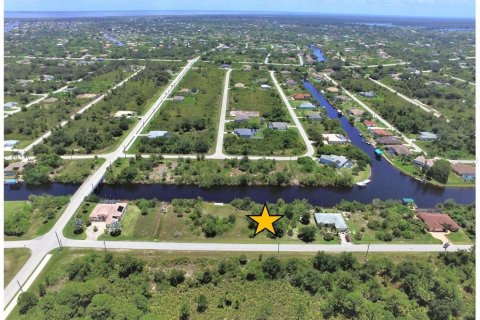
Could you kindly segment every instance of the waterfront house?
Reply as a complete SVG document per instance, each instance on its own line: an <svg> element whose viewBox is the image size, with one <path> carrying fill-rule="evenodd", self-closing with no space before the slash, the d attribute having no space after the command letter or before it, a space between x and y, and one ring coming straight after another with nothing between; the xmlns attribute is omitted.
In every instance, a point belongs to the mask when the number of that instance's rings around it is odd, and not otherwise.
<svg viewBox="0 0 480 320"><path fill-rule="evenodd" d="M453 231L454 232L459 230L459 225L446 214L426 212L418 212L417 215L426 225L429 232L443 232L447 230Z"/></svg>
<svg viewBox="0 0 480 320"><path fill-rule="evenodd" d="M238 129L234 129L234 133L239 137L244 138L251 138L255 136L256 135L256 131L255 129L245 128L236 128Z"/></svg>
<svg viewBox="0 0 480 320"><path fill-rule="evenodd" d="M396 156L404 156L412 154L412 153L408 148L403 145L386 145L385 147L390 154Z"/></svg>
<svg viewBox="0 0 480 320"><path fill-rule="evenodd" d="M271 122L268 124L268 128L275 130L287 130L288 128L288 124L285 122Z"/></svg>
<svg viewBox="0 0 480 320"><path fill-rule="evenodd" d="M327 92L332 93L338 93L339 91L340 90L336 87L328 87L327 90Z"/></svg>
<svg viewBox="0 0 480 320"><path fill-rule="evenodd" d="M349 110L349 114L355 118L359 119L360 118L361 118L364 112L363 110L355 108L353 108Z"/></svg>
<svg viewBox="0 0 480 320"><path fill-rule="evenodd" d="M323 164L326 165L334 167L338 169L343 168L352 168L353 164L351 160L343 156L333 155L321 155L318 161Z"/></svg>
<svg viewBox="0 0 480 320"><path fill-rule="evenodd" d="M172 137L172 134L167 131L150 131L147 135L147 136L149 139L162 138L168 138Z"/></svg>
<svg viewBox="0 0 480 320"><path fill-rule="evenodd" d="M413 164L414 164L422 168L430 169L434 164L436 160L437 159L428 159L423 156L418 156L413 160Z"/></svg>
<svg viewBox="0 0 480 320"><path fill-rule="evenodd" d="M322 134L324 140L324 144L335 145L346 144L348 141L346 137L340 134Z"/></svg>
<svg viewBox="0 0 480 320"><path fill-rule="evenodd" d="M418 138L419 140L424 141L434 141L438 139L438 136L436 134L429 132L420 132Z"/></svg>
<svg viewBox="0 0 480 320"><path fill-rule="evenodd" d="M125 213L127 207L127 203L119 202L121 203L101 203L96 206L93 210L89 216L90 222L105 222L107 228L115 221L120 221Z"/></svg>
<svg viewBox="0 0 480 320"><path fill-rule="evenodd" d="M466 181L474 181L475 179L475 171L476 171L474 166L467 164L458 163L452 165L452 171L456 174L460 176Z"/></svg>
<svg viewBox="0 0 480 320"><path fill-rule="evenodd" d="M350 101L350 98L348 96L342 95L338 95L334 97L334 100L337 101L346 102Z"/></svg>
<svg viewBox="0 0 480 320"><path fill-rule="evenodd" d="M378 144L387 145L401 145L402 143L402 142L399 138L392 136L389 136L385 137L380 137L376 139L375 138L375 142Z"/></svg>
<svg viewBox="0 0 480 320"><path fill-rule="evenodd" d="M324 227L331 227L335 228L337 232L343 232L348 230L347 224L346 224L342 214L340 213L316 213L315 212L314 217L316 223L319 228Z"/></svg>
<svg viewBox="0 0 480 320"><path fill-rule="evenodd" d="M378 128L371 130L375 137L389 137L394 135L390 132L384 129Z"/></svg>
<svg viewBox="0 0 480 320"><path fill-rule="evenodd" d="M375 121L370 120L366 120L363 122L366 127L369 128L376 127L377 125Z"/></svg>

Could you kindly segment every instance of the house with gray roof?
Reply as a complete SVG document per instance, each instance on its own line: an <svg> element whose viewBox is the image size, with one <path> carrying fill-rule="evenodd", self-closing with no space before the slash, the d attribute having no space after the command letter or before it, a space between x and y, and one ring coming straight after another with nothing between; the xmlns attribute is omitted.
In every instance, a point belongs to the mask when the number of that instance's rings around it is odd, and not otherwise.
<svg viewBox="0 0 480 320"><path fill-rule="evenodd" d="M8 102L4 104L4 108L6 109L10 109L17 106L18 103L16 102Z"/></svg>
<svg viewBox="0 0 480 320"><path fill-rule="evenodd" d="M320 114L318 113L314 113L307 115L306 118L311 121L320 121L322 118Z"/></svg>
<svg viewBox="0 0 480 320"><path fill-rule="evenodd" d="M333 227L339 232L343 232L348 230L348 227L341 213L316 213L315 212L314 217L316 223L319 228L324 226L329 227Z"/></svg>
<svg viewBox="0 0 480 320"><path fill-rule="evenodd" d="M288 124L285 122L271 122L268 124L268 128L275 130L287 130L288 128Z"/></svg>
<svg viewBox="0 0 480 320"><path fill-rule="evenodd" d="M251 138L256 135L256 131L255 129L245 128L236 128L238 129L234 129L234 133L239 137L244 138Z"/></svg>
<svg viewBox="0 0 480 320"><path fill-rule="evenodd" d="M368 91L364 92L359 92L359 94L365 97L372 98L376 96L375 92L371 91Z"/></svg>
<svg viewBox="0 0 480 320"><path fill-rule="evenodd" d="M352 168L353 166L353 162L349 159L344 156L332 155L321 155L318 161L323 164L325 165L332 166L338 169L343 168Z"/></svg>
<svg viewBox="0 0 480 320"><path fill-rule="evenodd" d="M183 96L174 96L172 100L176 102L180 102L184 101L185 97Z"/></svg>

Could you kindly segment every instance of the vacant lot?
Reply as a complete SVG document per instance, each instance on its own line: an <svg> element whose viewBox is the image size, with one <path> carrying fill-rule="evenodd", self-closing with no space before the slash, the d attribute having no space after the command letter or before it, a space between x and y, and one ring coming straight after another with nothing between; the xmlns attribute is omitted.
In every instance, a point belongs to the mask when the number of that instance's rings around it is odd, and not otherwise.
<svg viewBox="0 0 480 320"><path fill-rule="evenodd" d="M4 286L5 288L18 272L28 259L30 257L31 253L30 249L24 248L16 248L12 249L4 249Z"/></svg>

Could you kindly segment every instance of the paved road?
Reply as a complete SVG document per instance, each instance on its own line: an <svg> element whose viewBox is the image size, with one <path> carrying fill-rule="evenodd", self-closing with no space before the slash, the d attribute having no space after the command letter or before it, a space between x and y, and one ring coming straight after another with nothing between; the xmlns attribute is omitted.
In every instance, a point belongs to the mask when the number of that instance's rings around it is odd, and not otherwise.
<svg viewBox="0 0 480 320"><path fill-rule="evenodd" d="M303 58L301 54L298 54L299 59L300 63L300 66L304 66L304 62Z"/></svg>
<svg viewBox="0 0 480 320"><path fill-rule="evenodd" d="M375 68L381 65L381 66L385 67L403 65L407 65L411 63L409 62L402 62L400 63L380 64L372 65L355 65L343 66L343 68L361 68L365 67L370 68Z"/></svg>
<svg viewBox="0 0 480 320"><path fill-rule="evenodd" d="M114 152L105 155L106 161L91 175L84 182L70 199L66 209L50 231L44 235L32 241L19 241L14 243L21 246L26 245L32 250L32 255L11 282L5 287L4 296L4 301L5 307L15 296L19 288L18 287L17 280L23 285L37 268L43 258L46 254L59 246L58 239L63 242L69 242L62 236L62 231L81 204L85 197L90 194L101 181L110 164L123 155L123 151L127 149L134 139L136 134L141 131L192 66L199 58L191 60L168 86L159 98L144 115L145 121L138 122ZM8 243L5 243L5 247L8 247Z"/></svg>
<svg viewBox="0 0 480 320"><path fill-rule="evenodd" d="M274 74L274 71L270 71L270 75L285 105L286 105L291 117L293 120L307 148L307 151L304 156L314 157L315 153L315 149L312 143L309 139L300 121L294 111L292 107L283 90L277 80Z"/></svg>
<svg viewBox="0 0 480 320"><path fill-rule="evenodd" d="M217 136L217 142L215 152L212 157L216 158L220 158L224 157L223 150L223 145L225 129L225 124L226 114L228 103L229 88L230 80L230 76L233 69L229 69L226 73L225 78L221 109L218 131Z"/></svg>
<svg viewBox="0 0 480 320"><path fill-rule="evenodd" d="M468 82L468 84L475 86L476 86L476 84L472 82L467 81L463 79L461 79L457 77L452 76L445 74L444 75L446 76L459 81L462 82Z"/></svg>
<svg viewBox="0 0 480 320"><path fill-rule="evenodd" d="M376 84L385 88L390 91L390 92L395 93L401 98L406 101L416 106L429 113L434 113L432 114L436 117L440 117L443 115L442 114L432 107L420 102L420 101L413 99L410 98L400 93L394 89L386 85L379 81L369 78L369 80L370 80ZM449 122L448 118L446 122Z"/></svg>
<svg viewBox="0 0 480 320"><path fill-rule="evenodd" d="M387 121L384 119L368 106L360 100L354 95L344 88L342 88L346 94L370 113L372 114L372 116L381 122L386 126L386 128L394 132L395 132L403 138L409 146L413 148L415 152L422 152L426 154L426 152L416 145L413 140L407 137L396 128ZM338 85L338 83L327 75L328 74L324 74L325 78L331 81L336 85Z"/></svg>

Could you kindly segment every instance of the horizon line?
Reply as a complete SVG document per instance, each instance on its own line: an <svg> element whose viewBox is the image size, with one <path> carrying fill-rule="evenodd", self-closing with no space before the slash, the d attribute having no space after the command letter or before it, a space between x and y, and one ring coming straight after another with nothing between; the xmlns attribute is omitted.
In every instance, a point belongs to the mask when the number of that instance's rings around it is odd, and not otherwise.
<svg viewBox="0 0 480 320"><path fill-rule="evenodd" d="M238 10L193 10L181 9L173 10L157 9L131 10L126 9L122 10L80 10L82 11L74 10L39 10L31 11L5 10L4 13L74 13L72 12L83 13L101 12L105 13L112 12L110 13L121 12L182 12L212 14L218 13L229 14L272 14L276 15L287 14L311 16L325 15L328 16L345 16L368 17L382 17L405 18L417 18L440 19L466 19L475 21L476 16L441 16L443 17L435 16L418 16L379 14L344 13L313 12L301 11L270 11Z"/></svg>

